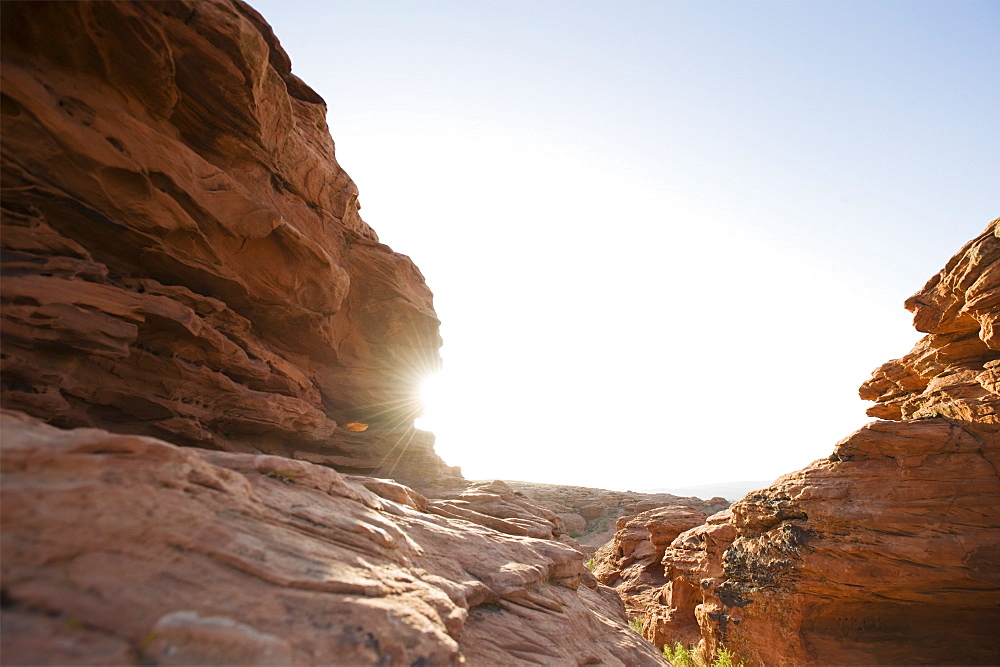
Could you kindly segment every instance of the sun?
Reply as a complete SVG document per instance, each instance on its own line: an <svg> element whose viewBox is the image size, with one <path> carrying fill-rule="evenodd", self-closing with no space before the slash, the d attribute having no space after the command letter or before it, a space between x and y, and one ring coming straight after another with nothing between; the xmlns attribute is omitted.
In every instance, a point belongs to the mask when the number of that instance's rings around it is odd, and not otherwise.
<svg viewBox="0 0 1000 667"><path fill-rule="evenodd" d="M419 388L421 407L415 426L425 430L434 430L433 425L437 413L441 411L445 403L443 375L439 372L428 376L421 380Z"/></svg>

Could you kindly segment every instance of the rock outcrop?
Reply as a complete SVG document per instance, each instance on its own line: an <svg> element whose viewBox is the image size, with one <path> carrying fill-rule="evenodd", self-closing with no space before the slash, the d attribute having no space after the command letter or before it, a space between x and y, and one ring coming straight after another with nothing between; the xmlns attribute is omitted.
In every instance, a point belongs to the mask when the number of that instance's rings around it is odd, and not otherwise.
<svg viewBox="0 0 1000 667"><path fill-rule="evenodd" d="M593 573L600 582L616 589L625 603L630 617L640 619L643 624L650 620L646 611L659 597L660 590L666 583L662 562L666 549L683 532L703 523L707 518L704 512L684 506L669 506L618 519L616 532L612 540L598 549L594 555Z"/></svg>
<svg viewBox="0 0 1000 667"><path fill-rule="evenodd" d="M914 313L914 327L927 335L905 356L882 365L860 389L861 398L877 402L867 411L870 416L890 420L908 420L939 417L965 422L1000 424L997 395L1000 391L1000 262L1000 246L996 239L998 222L994 221L983 235L971 242L916 294L906 301L906 308Z"/></svg>
<svg viewBox="0 0 1000 667"><path fill-rule="evenodd" d="M749 664L1000 664L1000 490L1000 394L997 383L1000 349L995 327L1000 310L1000 226L1000 219L969 244L920 292L906 302L918 330L927 333L910 354L881 366L861 389L862 397L879 402L869 414L893 421L874 421L836 445L832 455L743 498L731 509L680 535L664 553L664 578L658 600L648 603L644 634L657 644L697 642L710 658L722 644Z"/></svg>
<svg viewBox="0 0 1000 667"><path fill-rule="evenodd" d="M213 449L286 455L352 472L390 476L418 483L456 474L433 453L433 436L413 429L420 379L438 369L440 338L431 295L414 263L384 245L358 214L357 188L336 161L323 100L291 72L288 58L262 17L242 2L186 0L174 2L4 2L2 29L3 308L2 403L62 427L96 427Z"/></svg>
<svg viewBox="0 0 1000 667"><path fill-rule="evenodd" d="M623 606L614 591L598 584L583 566L583 553L557 541L526 536L512 517L525 518L527 506L503 507L501 487L470 494L493 495L493 521L456 520L411 489L387 480L341 474L329 468L283 457L179 447L148 437L115 434L95 429L59 430L20 413L3 412L2 493L3 664L582 664L663 664L654 648L626 626ZM514 534L498 532L505 515Z"/></svg>
<svg viewBox="0 0 1000 667"><path fill-rule="evenodd" d="M617 524L621 518L673 506L681 506L696 512L713 513L727 508L730 504L728 500L718 497L705 500L695 497L682 497L666 493L645 493L629 491L623 492L597 488L514 481L506 481L507 485L516 492L532 500L555 513L563 522L567 533L578 541L584 551L591 553L614 537Z"/></svg>

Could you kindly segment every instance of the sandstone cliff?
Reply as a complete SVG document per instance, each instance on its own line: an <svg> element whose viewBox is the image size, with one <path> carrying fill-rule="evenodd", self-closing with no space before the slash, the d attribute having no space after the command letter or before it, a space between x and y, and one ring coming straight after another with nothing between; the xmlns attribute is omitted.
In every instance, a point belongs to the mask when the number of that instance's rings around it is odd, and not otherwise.
<svg viewBox="0 0 1000 667"><path fill-rule="evenodd" d="M643 568L623 572L623 581L612 581L643 620L644 634L658 645L697 642L709 657L723 644L748 664L997 664L1000 658L1000 488L1000 392L997 384L1000 349L995 327L1000 310L1000 224L999 219L963 249L921 291L907 301L917 329L927 334L908 355L883 365L860 390L863 397L878 402L868 413L891 421L875 421L836 445L833 454L754 493L680 536L665 550L660 582Z"/></svg>
<svg viewBox="0 0 1000 667"><path fill-rule="evenodd" d="M289 60L261 16L237 0L2 3L2 403L2 635L0 659L4 664L512 664L663 664L656 650L628 628L619 596L592 578L559 517L500 483L466 485L433 452L431 435L414 430L417 381L438 367L438 322L422 276L409 259L383 245L358 215L357 189L335 160L322 99L291 73ZM449 493L435 499L378 474Z"/></svg>
<svg viewBox="0 0 1000 667"><path fill-rule="evenodd" d="M241 2L3 3L3 312L2 403L63 427L92 426L214 449L282 454L351 471L424 481L452 474L433 452L432 435L413 430L419 380L438 368L440 339L430 291L413 262L384 245L358 215L357 187L336 162L322 98L291 73L288 57L259 15Z"/></svg>

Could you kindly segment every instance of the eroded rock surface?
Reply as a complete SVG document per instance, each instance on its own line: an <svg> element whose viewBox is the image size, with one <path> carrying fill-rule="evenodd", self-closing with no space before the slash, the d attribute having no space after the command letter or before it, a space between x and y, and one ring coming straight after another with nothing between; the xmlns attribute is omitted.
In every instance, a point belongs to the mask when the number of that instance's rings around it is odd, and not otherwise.
<svg viewBox="0 0 1000 667"><path fill-rule="evenodd" d="M115 434L95 429L59 430L20 413L3 412L2 493L3 664L51 663L90 664L439 664L662 664L656 650L626 626L623 606L614 591L598 584L583 566L584 554L568 545L434 514L421 494L392 481L345 476L329 468L283 457L179 447L148 437Z"/></svg>
<svg viewBox="0 0 1000 667"><path fill-rule="evenodd" d="M875 421L836 445L832 455L745 497L725 512L680 535L664 553L664 586L657 602L649 604L644 634L657 644L698 642L709 657L723 644L749 664L997 664L1000 658L1000 485L1000 399L995 374L1000 361L1000 343L994 330L1000 309L1000 219L969 244L923 290L906 302L918 329L929 334L908 355L883 365L861 389L862 397L879 401L869 414L896 421Z"/></svg>
<svg viewBox="0 0 1000 667"><path fill-rule="evenodd" d="M662 561L666 549L682 532L703 523L707 518L704 512L684 506L668 506L644 512L638 515L619 518L616 525L617 530L612 540L597 550L594 555L593 573L600 582L616 589L625 603L630 617L647 622L648 615L646 611L660 596L660 589L666 582Z"/></svg>
<svg viewBox="0 0 1000 667"><path fill-rule="evenodd" d="M982 235L969 243L919 292L908 299L905 305L914 315L914 327L927 335L907 355L882 365L860 389L861 398L877 402L867 411L870 416L890 420L930 418L938 416L961 421L1000 424L997 396L1000 389L1000 245L997 241L997 225L995 221Z"/></svg>
<svg viewBox="0 0 1000 667"><path fill-rule="evenodd" d="M431 295L414 263L384 245L358 214L357 188L336 161L323 100L291 72L288 58L262 17L240 1L181 0L174 2L4 2L2 29L3 308L2 403L63 427L91 426L218 450L281 454L357 472L422 482L454 474L433 452L433 436L413 429L419 381L438 367L440 338ZM368 425L367 430L349 430L348 424Z"/></svg>

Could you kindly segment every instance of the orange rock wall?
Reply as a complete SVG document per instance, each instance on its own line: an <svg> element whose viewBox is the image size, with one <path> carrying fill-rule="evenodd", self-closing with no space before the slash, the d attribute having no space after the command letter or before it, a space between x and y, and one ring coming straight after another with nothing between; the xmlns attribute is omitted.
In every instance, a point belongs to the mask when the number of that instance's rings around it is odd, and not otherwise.
<svg viewBox="0 0 1000 667"><path fill-rule="evenodd" d="M431 294L414 263L384 245L359 216L358 189L336 162L323 99L291 73L289 59L264 21L253 9L237 0L186 0L166 2L4 2L2 23L3 403L62 427L93 426L220 450L245 449L300 458L348 470L425 481L453 474L433 453L433 437L413 429L419 379L438 368L440 339ZM364 433L343 429L353 421L371 425Z"/></svg>
<svg viewBox="0 0 1000 667"><path fill-rule="evenodd" d="M994 329L1000 310L1000 220L996 220L905 305L915 313L915 326L928 334L908 355L883 365L861 389L862 397L879 402L868 413L891 421L875 421L836 445L832 455L736 502L731 509L680 535L666 550L663 561L666 583L647 610L646 636L658 644L696 641L709 657L723 644L749 665L818 664L997 664L1000 658L1000 478L1000 402L996 374L1000 359L1000 342Z"/></svg>

